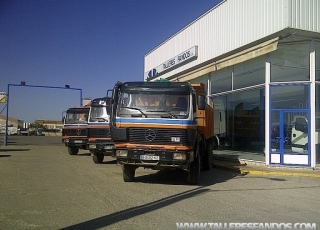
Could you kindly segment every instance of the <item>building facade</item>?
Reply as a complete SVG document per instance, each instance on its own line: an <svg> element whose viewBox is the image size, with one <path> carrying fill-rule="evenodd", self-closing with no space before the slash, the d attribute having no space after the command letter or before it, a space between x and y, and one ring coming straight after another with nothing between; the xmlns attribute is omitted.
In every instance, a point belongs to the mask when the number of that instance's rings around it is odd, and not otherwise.
<svg viewBox="0 0 320 230"><path fill-rule="evenodd" d="M18 127L22 125L23 123L24 122L20 120L15 118L9 117L8 120L8 126L11 127ZM6 120L6 116L0 114L0 122L1 132L5 132Z"/></svg>
<svg viewBox="0 0 320 230"><path fill-rule="evenodd" d="M262 161L269 165L314 167L320 163L319 133L320 125L320 1L316 0L225 0L201 16L145 55L145 81L153 81L161 78L173 81L188 81L192 83L204 83L207 88L207 101L215 107L215 117L216 153L227 154L235 154L244 159Z"/></svg>

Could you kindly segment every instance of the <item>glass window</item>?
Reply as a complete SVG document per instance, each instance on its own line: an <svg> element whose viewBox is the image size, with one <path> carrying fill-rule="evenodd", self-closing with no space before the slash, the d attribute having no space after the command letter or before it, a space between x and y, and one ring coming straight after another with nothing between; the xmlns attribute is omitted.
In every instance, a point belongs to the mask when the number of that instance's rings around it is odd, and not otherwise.
<svg viewBox="0 0 320 230"><path fill-rule="evenodd" d="M242 63L240 63L234 66L234 74L233 89L237 89L241 88L255 85L259 84L263 84L265 81L265 56L260 56L262 57L255 58Z"/></svg>
<svg viewBox="0 0 320 230"><path fill-rule="evenodd" d="M320 81L320 42L318 41L316 42L315 42L316 58L316 81Z"/></svg>
<svg viewBox="0 0 320 230"><path fill-rule="evenodd" d="M278 45L278 50L270 53L271 73L271 82L277 82L298 81L307 81L310 79L309 72L309 61L310 45L309 41L304 43L295 43Z"/></svg>
<svg viewBox="0 0 320 230"><path fill-rule="evenodd" d="M119 101L119 105L117 109L117 116L122 117L131 117L160 118L167 118L184 119L188 118L189 112L190 94L181 94L181 92L174 92L176 91L168 92L152 92L143 90L141 91L131 91L125 92L120 95Z"/></svg>
<svg viewBox="0 0 320 230"><path fill-rule="evenodd" d="M86 123L88 122L89 108L85 109L81 109L73 108L75 109L71 109L67 110L65 117L65 124L71 124L82 123Z"/></svg>
<svg viewBox="0 0 320 230"><path fill-rule="evenodd" d="M226 91L230 91L232 88L232 80L231 82L232 76L232 67L228 67L221 70L217 71L211 73L211 92L212 94Z"/></svg>
<svg viewBox="0 0 320 230"><path fill-rule="evenodd" d="M308 85L281 85L277 86L272 86L271 89L271 98L272 96L271 105L271 109L306 109L310 108L309 101L309 89Z"/></svg>
<svg viewBox="0 0 320 230"><path fill-rule="evenodd" d="M220 142L219 149L228 150L240 151L236 153L242 158L254 160L264 160L262 153L265 145L264 139L265 137L265 123L264 88L254 90L239 92L225 96L213 97L214 104L215 122L214 120L215 128L215 134L219 136ZM251 154L245 155L245 152L251 152Z"/></svg>
<svg viewBox="0 0 320 230"><path fill-rule="evenodd" d="M316 130L315 135L316 144L316 163L319 164L320 164L320 150L319 135L320 127L320 84L318 83L316 83L316 104L315 108L316 114L316 118L315 128Z"/></svg>
<svg viewBox="0 0 320 230"><path fill-rule="evenodd" d="M89 121L91 122L102 121L107 121L109 120L109 116L107 112L107 107L105 106L91 106L90 113Z"/></svg>

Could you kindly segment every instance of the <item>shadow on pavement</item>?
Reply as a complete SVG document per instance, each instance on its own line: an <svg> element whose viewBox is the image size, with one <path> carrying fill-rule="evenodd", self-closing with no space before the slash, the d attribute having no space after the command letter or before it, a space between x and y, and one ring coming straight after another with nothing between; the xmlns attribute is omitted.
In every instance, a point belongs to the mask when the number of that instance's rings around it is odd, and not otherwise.
<svg viewBox="0 0 320 230"><path fill-rule="evenodd" d="M0 152L4 152L17 151L30 151L30 149L0 149Z"/></svg>
<svg viewBox="0 0 320 230"><path fill-rule="evenodd" d="M181 201L210 191L210 190L203 187L199 187L194 189L171 196L152 202L142 205L117 212L81 223L61 229L67 230L80 229L86 229L86 230L103 228L118 222L142 215L149 212L168 206Z"/></svg>
<svg viewBox="0 0 320 230"><path fill-rule="evenodd" d="M135 207L130 208L107 215L70 226L61 229L67 230L80 229L85 229L90 230L104 228L115 223L142 215L162 208L187 199L212 191L208 186L215 184L224 182L235 177L239 174L228 172L224 173L222 177L221 176L217 177L217 169L213 169L209 171L202 171L200 175L200 180L199 185L191 186L190 190L166 197L159 200ZM137 176L134 183L150 183L180 185L180 184L185 185L183 178L186 178L187 174L184 170L162 170L155 173L149 175Z"/></svg>

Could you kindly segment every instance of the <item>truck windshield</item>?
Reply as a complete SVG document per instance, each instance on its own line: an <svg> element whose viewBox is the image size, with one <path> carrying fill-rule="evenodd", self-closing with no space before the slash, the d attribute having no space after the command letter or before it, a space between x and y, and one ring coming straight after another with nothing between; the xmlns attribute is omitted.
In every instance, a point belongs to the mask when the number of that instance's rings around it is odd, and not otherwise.
<svg viewBox="0 0 320 230"><path fill-rule="evenodd" d="M98 106L100 107L91 107L89 121L92 122L109 122L109 116L107 112L107 108L103 106Z"/></svg>
<svg viewBox="0 0 320 230"><path fill-rule="evenodd" d="M88 112L78 111L67 111L64 121L65 121L65 124L84 124L88 122Z"/></svg>
<svg viewBox="0 0 320 230"><path fill-rule="evenodd" d="M121 117L148 117L175 118L184 119L188 117L189 113L190 103L190 99L189 95L185 94L178 94L173 92L167 93L136 91L129 91L127 92L122 92L119 98L118 104L117 115Z"/></svg>

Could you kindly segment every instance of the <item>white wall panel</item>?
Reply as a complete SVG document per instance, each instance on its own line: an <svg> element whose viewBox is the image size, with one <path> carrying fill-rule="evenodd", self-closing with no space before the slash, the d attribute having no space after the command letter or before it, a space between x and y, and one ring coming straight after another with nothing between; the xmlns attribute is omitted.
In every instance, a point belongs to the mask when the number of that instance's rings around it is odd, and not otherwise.
<svg viewBox="0 0 320 230"><path fill-rule="evenodd" d="M162 75L163 78L170 76L224 54L289 27L313 31L320 32L320 12L319 8L320 4L320 0L226 0L207 12L192 23L187 26L150 52L145 55L145 73L168 60L196 45L198 46L198 58L195 60L176 69L170 71Z"/></svg>
<svg viewBox="0 0 320 230"><path fill-rule="evenodd" d="M305 30L320 32L320 21L319 17L320 13L320 1L318 0L292 0L291 2L290 0L291 6L291 14L292 12L291 22L290 22L293 28L297 28Z"/></svg>

